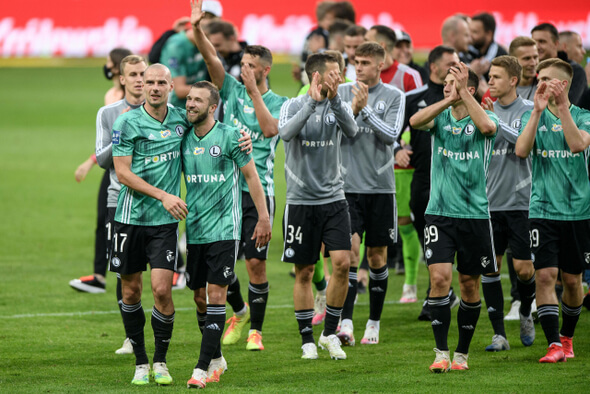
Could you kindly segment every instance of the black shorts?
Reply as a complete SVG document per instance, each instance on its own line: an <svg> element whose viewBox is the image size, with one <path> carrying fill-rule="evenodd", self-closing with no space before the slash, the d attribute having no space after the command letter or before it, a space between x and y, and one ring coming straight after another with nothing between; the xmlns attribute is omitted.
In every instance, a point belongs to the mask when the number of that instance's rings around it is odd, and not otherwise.
<svg viewBox="0 0 590 394"><path fill-rule="evenodd" d="M110 270L118 273L122 275L127 275L136 273L146 271L148 261L152 269L159 268L175 271L177 263L177 257L178 253L177 249L178 227L177 223L155 226L144 226L123 224L115 221L112 243L112 255L110 263Z"/></svg>
<svg viewBox="0 0 590 394"><path fill-rule="evenodd" d="M396 242L397 226L397 210L395 194L370 194L348 193L345 195L349 206L351 225L351 233L360 235L361 241L365 232L365 246L370 247L378 247L387 246Z"/></svg>
<svg viewBox="0 0 590 394"><path fill-rule="evenodd" d="M246 259L253 259L266 260L268 256L268 244L260 248L255 248L256 240L251 239L258 221L258 214L254 203L249 192L242 192L242 225L241 240L243 247L244 255ZM266 203L270 218L271 228L274 220L275 208L275 198L273 197L266 196Z"/></svg>
<svg viewBox="0 0 590 394"><path fill-rule="evenodd" d="M531 248L533 255L533 262L536 270L544 268L555 267L560 269L567 273L576 275L581 273L590 266L590 220L574 221L561 221L542 219L530 219L530 232Z"/></svg>
<svg viewBox="0 0 590 394"><path fill-rule="evenodd" d="M187 244L187 266L186 271L187 285L191 290L195 290L206 287L207 283L225 286L230 284L234 274L234 269L239 245L239 241L235 240L228 240L204 244Z"/></svg>
<svg viewBox="0 0 590 394"><path fill-rule="evenodd" d="M530 240L528 211L500 211L496 212L490 212L493 230L494 248L498 255L503 255L509 246L512 251L513 258L520 260L531 260Z"/></svg>
<svg viewBox="0 0 590 394"><path fill-rule="evenodd" d="M492 227L489 219L463 219L432 215L425 215L426 225L424 230L425 248L424 255L428 265L439 263L453 263L457 254L457 271L466 275L477 275L493 273L498 270L493 243Z"/></svg>
<svg viewBox="0 0 590 394"><path fill-rule="evenodd" d="M347 201L342 200L326 204L318 205L286 205L283 220L284 251L282 257L282 261L297 264L308 265L317 263L322 243L324 243L327 251L351 250L351 241L350 218Z"/></svg>

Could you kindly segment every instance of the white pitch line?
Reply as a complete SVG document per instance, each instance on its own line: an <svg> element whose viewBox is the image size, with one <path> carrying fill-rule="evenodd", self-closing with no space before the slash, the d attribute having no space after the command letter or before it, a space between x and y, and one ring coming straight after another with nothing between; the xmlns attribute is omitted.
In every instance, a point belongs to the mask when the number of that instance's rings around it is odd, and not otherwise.
<svg viewBox="0 0 590 394"><path fill-rule="evenodd" d="M20 319L46 317L68 317L100 315L120 314L120 310L111 310L109 311L90 311L68 312L25 314L21 314L6 316L0 316L0 320L11 319ZM293 308L293 304L286 304L282 305L268 305L266 309L284 309ZM175 311L194 311L195 308L176 308ZM398 301L385 301L385 304L389 305L396 304L402 304ZM358 302L354 305L364 306L368 306L370 302ZM147 313L152 313L152 308L143 310ZM504 300L511 300L511 297L505 297Z"/></svg>

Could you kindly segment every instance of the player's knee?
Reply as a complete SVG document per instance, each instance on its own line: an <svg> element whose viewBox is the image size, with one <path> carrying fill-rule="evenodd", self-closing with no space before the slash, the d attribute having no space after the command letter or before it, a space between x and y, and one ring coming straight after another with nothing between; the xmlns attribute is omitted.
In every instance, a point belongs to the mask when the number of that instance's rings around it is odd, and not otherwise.
<svg viewBox="0 0 590 394"><path fill-rule="evenodd" d="M152 285L152 291L154 298L155 299L159 301L159 303L168 303L171 299L171 287L164 284L156 285L155 287L153 283Z"/></svg>
<svg viewBox="0 0 590 394"><path fill-rule="evenodd" d="M581 287L581 275L563 274L562 277L562 285L567 289L571 289L575 290L579 287Z"/></svg>
<svg viewBox="0 0 590 394"><path fill-rule="evenodd" d="M532 262L523 261L521 264L515 264L515 270L517 274L518 277L522 280L529 280L535 273L534 267L532 263Z"/></svg>
<svg viewBox="0 0 590 394"><path fill-rule="evenodd" d="M542 289L546 288L553 289L557 279L557 270L547 269L541 269L536 271L536 280L535 278L537 289Z"/></svg>
<svg viewBox="0 0 590 394"><path fill-rule="evenodd" d="M333 259L332 263L333 263L334 274L347 275L350 268L350 258L347 256L341 256L343 257L337 259Z"/></svg>
<svg viewBox="0 0 590 394"><path fill-rule="evenodd" d="M248 271L250 278L250 282L257 284L266 283L266 261L253 258L246 260Z"/></svg>
<svg viewBox="0 0 590 394"><path fill-rule="evenodd" d="M296 280L300 282L307 283L312 281L313 276L315 267L312 265L296 265Z"/></svg>
<svg viewBox="0 0 590 394"><path fill-rule="evenodd" d="M450 282L449 278L445 275L438 273L434 274L431 274L431 288L437 290L436 293L450 289Z"/></svg>
<svg viewBox="0 0 590 394"><path fill-rule="evenodd" d="M207 303L207 299L203 288L198 290L194 292L194 296L193 298L198 310L201 312L205 312L206 311Z"/></svg>

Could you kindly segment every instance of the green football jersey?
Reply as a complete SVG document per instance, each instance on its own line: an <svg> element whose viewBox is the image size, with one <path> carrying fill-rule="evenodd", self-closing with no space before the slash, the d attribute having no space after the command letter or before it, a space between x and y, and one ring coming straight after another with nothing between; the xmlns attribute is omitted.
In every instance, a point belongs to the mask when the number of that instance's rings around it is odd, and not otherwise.
<svg viewBox="0 0 590 394"><path fill-rule="evenodd" d="M583 220L590 219L590 184L588 178L588 157L590 153L590 147L583 152L572 154L564 136L561 121L548 108L542 112L537 128L537 132L532 151L532 185L529 214L529 218L535 218L557 220ZM570 109L573 119L579 129L590 133L590 112L571 104ZM527 111L521 118L522 125L521 132L530 119L531 111Z"/></svg>
<svg viewBox="0 0 590 394"><path fill-rule="evenodd" d="M246 90L245 86L239 82L230 74L226 73L222 89L220 91L220 95L224 102L224 123L245 131L252 137L253 150L252 154L255 161L257 171L261 181L264 191L267 196L274 196L274 161L276 150L279 140L279 136L277 135L271 138L266 138L260 128L254 109L253 103ZM272 116L278 119L280 115L280 111L282 104L288 99L268 90L262 97L265 104ZM248 192L248 187L242 176L241 178L242 190Z"/></svg>
<svg viewBox="0 0 590 394"><path fill-rule="evenodd" d="M201 244L229 240L239 240L241 236L241 192L239 182L240 168L249 163L251 156L240 149L238 140L241 136L238 129L216 122L215 126L204 137L198 137L192 130L182 143L182 160L184 176L187 190L186 200L189 212L186 223L187 243L192 244Z"/></svg>
<svg viewBox="0 0 590 394"><path fill-rule="evenodd" d="M489 218L488 201L486 191L486 180L495 136L487 137L482 134L474 124L470 116L457 120L453 116L449 107L436 117L434 121L434 127L430 130L432 134L431 185L429 202L427 207L426 214L460 218L482 219ZM497 116L489 111L485 111L497 127L499 123Z"/></svg>
<svg viewBox="0 0 590 394"><path fill-rule="evenodd" d="M168 105L168 111L162 123L150 116L143 106L118 116L113 126L112 145L113 156L132 156L131 171L151 185L173 195L180 196L181 160L180 153L181 143L184 135L193 128L186 118L185 110ZM121 223L137 225L155 226L177 222L165 209L160 201L122 185L118 199L115 220Z"/></svg>
<svg viewBox="0 0 590 394"><path fill-rule="evenodd" d="M190 85L203 80L210 80L207 67L202 56L195 45L187 37L184 31L173 35L168 39L162 49L160 62L168 67L170 70L172 78L182 76L186 77L186 83ZM179 99L173 91L170 95L169 102L177 107L185 108L186 103L186 99Z"/></svg>

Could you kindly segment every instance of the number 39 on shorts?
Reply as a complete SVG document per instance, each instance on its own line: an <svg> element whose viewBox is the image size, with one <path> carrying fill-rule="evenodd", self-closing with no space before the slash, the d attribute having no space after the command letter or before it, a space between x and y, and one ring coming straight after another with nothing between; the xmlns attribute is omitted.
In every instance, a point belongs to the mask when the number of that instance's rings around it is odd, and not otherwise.
<svg viewBox="0 0 590 394"><path fill-rule="evenodd" d="M438 230L436 226L434 225L426 225L424 231L424 242L427 246L430 242L434 242L433 243L438 241Z"/></svg>
<svg viewBox="0 0 590 394"><path fill-rule="evenodd" d="M539 245L540 238L539 235L539 230L537 229L533 229L531 230L530 231L530 247L538 247Z"/></svg>

